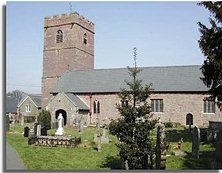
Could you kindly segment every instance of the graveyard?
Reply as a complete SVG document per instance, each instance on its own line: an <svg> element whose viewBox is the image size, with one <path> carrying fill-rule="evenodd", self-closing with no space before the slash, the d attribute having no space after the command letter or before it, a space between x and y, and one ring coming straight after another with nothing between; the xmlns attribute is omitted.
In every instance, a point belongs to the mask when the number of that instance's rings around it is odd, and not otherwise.
<svg viewBox="0 0 222 173"><path fill-rule="evenodd" d="M106 134L109 139L109 143L101 143L100 153L98 150L98 146L96 140L94 140L97 129L96 127L84 127L80 133L79 128L70 126L64 127L64 136L81 138L81 143L73 147L69 146L49 146L29 145L28 142L29 138L24 136L24 128L19 124L10 124L10 128L6 136L6 141L14 148L15 148L28 170L105 170L122 170L122 165L116 144L118 141L116 137L108 133ZM193 146L193 136L189 128L184 126L178 125L170 126L166 124L165 133L167 144L165 156L160 156L165 158L165 170L210 170L215 168L215 149L216 147L214 142L209 142L202 140L201 133L199 137L199 145L198 143ZM47 131L47 135L53 137L58 129L51 129ZM156 131L153 131L153 137L155 143L156 138ZM34 124L29 124L30 128Z"/></svg>

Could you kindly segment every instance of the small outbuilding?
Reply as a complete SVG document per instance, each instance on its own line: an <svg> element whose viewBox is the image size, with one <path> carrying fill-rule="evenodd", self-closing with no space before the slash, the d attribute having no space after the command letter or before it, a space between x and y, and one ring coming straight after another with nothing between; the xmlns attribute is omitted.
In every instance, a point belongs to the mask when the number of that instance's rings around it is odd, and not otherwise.
<svg viewBox="0 0 222 173"><path fill-rule="evenodd" d="M46 108L46 110L49 110L51 114L51 117L52 127L56 126L54 125L57 121L59 114L63 114L62 115L64 119L64 126L69 125L75 125L80 123L80 121L83 125L87 123L87 117L89 113L89 108L87 104L78 96L72 93L68 93L60 92L51 99Z"/></svg>
<svg viewBox="0 0 222 173"><path fill-rule="evenodd" d="M41 95L27 95L20 101L17 108L18 110L18 112L21 116L21 124L23 125L24 122L34 122L37 118L38 115L41 110Z"/></svg>
<svg viewBox="0 0 222 173"><path fill-rule="evenodd" d="M19 121L19 118L17 112L17 108L18 100L16 98L9 96L7 96L6 99L6 115L9 116L9 122L12 123L12 122L14 123Z"/></svg>

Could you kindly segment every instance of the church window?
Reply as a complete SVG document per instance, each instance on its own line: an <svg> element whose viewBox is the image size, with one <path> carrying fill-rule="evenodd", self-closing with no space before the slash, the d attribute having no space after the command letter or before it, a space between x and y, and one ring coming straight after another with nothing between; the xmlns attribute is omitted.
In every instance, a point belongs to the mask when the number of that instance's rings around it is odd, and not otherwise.
<svg viewBox="0 0 222 173"><path fill-rule="evenodd" d="M207 99L205 100L204 101L204 113L215 113L215 102L213 100L209 100Z"/></svg>
<svg viewBox="0 0 222 173"><path fill-rule="evenodd" d="M85 33L83 37L83 42L86 46L88 40L87 39L87 34Z"/></svg>
<svg viewBox="0 0 222 173"><path fill-rule="evenodd" d="M56 39L56 43L60 43L63 42L63 32L60 30L57 31Z"/></svg>
<svg viewBox="0 0 222 173"><path fill-rule="evenodd" d="M152 99L151 102L151 112L163 112L163 99Z"/></svg>
<svg viewBox="0 0 222 173"><path fill-rule="evenodd" d="M100 102L96 100L95 102L94 100L93 109L94 111L92 112L96 113L100 113Z"/></svg>

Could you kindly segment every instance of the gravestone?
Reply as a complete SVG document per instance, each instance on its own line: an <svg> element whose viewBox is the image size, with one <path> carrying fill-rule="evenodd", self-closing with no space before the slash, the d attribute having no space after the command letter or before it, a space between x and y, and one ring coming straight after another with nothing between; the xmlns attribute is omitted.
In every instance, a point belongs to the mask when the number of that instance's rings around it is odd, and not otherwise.
<svg viewBox="0 0 222 173"><path fill-rule="evenodd" d="M100 125L100 121L98 117L97 120L97 128L96 132L97 140L97 151L100 152L101 152L101 138Z"/></svg>
<svg viewBox="0 0 222 173"><path fill-rule="evenodd" d="M78 124L79 128L79 132L81 132L82 134L83 130L83 126L84 122L83 115L80 115L79 118Z"/></svg>
<svg viewBox="0 0 222 173"><path fill-rule="evenodd" d="M195 126L192 131L192 155L197 158L199 158L199 154L200 142L200 132L199 128Z"/></svg>
<svg viewBox="0 0 222 173"><path fill-rule="evenodd" d="M36 135L37 137L41 136L41 125L37 125L37 130Z"/></svg>
<svg viewBox="0 0 222 173"><path fill-rule="evenodd" d="M107 126L105 124L102 129L103 133L102 131L101 142L102 144L106 144L109 143L109 139Z"/></svg>
<svg viewBox="0 0 222 173"><path fill-rule="evenodd" d="M24 137L29 137L29 127L27 126L25 127L24 128Z"/></svg>
<svg viewBox="0 0 222 173"><path fill-rule="evenodd" d="M215 151L216 155L215 153L216 165L216 169L222 169L222 130L221 130L217 133L216 144L216 153Z"/></svg>
<svg viewBox="0 0 222 173"><path fill-rule="evenodd" d="M63 123L63 117L61 113L60 113L58 117L58 126L59 126L55 134L56 135L63 135L64 134Z"/></svg>
<svg viewBox="0 0 222 173"><path fill-rule="evenodd" d="M34 136L37 136L37 129L38 123L34 123Z"/></svg>
<svg viewBox="0 0 222 173"><path fill-rule="evenodd" d="M158 127L157 128L157 132L156 149L156 168L159 169L165 169L166 167L166 143L165 128L163 124L159 123Z"/></svg>

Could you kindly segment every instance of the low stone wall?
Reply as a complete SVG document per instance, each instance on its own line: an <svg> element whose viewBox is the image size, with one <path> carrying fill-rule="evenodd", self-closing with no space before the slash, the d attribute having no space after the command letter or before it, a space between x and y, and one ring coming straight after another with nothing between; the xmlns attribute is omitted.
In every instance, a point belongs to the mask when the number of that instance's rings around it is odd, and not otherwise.
<svg viewBox="0 0 222 173"><path fill-rule="evenodd" d="M37 146L41 146L56 147L74 147L80 143L81 143L81 138L71 137L54 136L40 136L38 137L32 137L28 139L28 144L31 145L33 144Z"/></svg>

